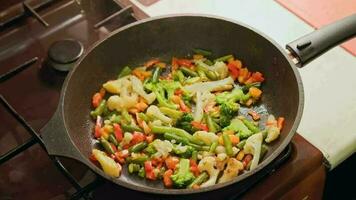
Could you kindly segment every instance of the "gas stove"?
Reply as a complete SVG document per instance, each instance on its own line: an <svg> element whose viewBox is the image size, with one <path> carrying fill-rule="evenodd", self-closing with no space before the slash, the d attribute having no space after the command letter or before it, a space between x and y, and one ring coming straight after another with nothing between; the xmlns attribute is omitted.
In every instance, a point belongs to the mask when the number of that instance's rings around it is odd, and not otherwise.
<svg viewBox="0 0 356 200"><path fill-rule="evenodd" d="M140 193L111 184L98 177L83 165L70 159L48 156L42 142L39 132L52 116L57 106L60 94L60 90L67 73L73 66L77 60L93 43L104 38L114 30L145 16L133 11L137 8L111 0L38 0L26 1L12 0L0 6L0 100L1 104L0 115L0 199L56 199L105 199L115 196L129 196L142 199L163 199L168 197ZM226 197L230 199L243 198L261 198L261 193L266 198L298 196L320 197L325 176L325 172L322 163L322 156L319 151L297 134L293 141L283 153L270 165L255 176L230 188ZM302 184L308 178L309 186L319 185L320 191L311 190ZM221 200L221 193L217 192L211 196Z"/></svg>

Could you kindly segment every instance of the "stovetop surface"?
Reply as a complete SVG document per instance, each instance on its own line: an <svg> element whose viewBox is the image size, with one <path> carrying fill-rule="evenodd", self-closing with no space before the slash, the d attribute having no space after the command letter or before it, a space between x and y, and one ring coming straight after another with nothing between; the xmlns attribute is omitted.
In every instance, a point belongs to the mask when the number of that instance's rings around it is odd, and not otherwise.
<svg viewBox="0 0 356 200"><path fill-rule="evenodd" d="M114 17L106 22L100 22L122 9L114 2L110 0L79 0L75 1L65 0L58 0L38 10L39 15L50 25L46 27L31 15L25 16L13 23L8 24L0 30L0 75L4 74L27 61L37 57L37 61L21 72L0 84L0 93L12 106L38 133L51 117L57 106L60 94L61 86L67 73L59 72L46 65L47 52L50 45L57 40L66 39L74 39L80 41L84 46L84 51L95 42L106 37L111 31L136 20L133 16L125 13ZM58 199L68 199L75 191L70 183L56 168L40 145L36 144L10 160L0 165L0 199ZM32 137L26 131L6 110L0 108L0 155L4 154L15 147L24 143ZM157 196L148 195L117 187L105 182L102 186L98 187L92 194L95 199L105 199L113 195L117 196L121 194L129 195L135 198L141 198L157 199ZM79 180L85 177L82 182L93 180L94 175L83 165L70 159L60 158L66 168ZM293 148L292 157L298 154L298 148ZM35 0L29 3L35 7L39 0ZM0 7L0 12L4 12L4 7ZM18 1L11 1L13 6Z"/></svg>

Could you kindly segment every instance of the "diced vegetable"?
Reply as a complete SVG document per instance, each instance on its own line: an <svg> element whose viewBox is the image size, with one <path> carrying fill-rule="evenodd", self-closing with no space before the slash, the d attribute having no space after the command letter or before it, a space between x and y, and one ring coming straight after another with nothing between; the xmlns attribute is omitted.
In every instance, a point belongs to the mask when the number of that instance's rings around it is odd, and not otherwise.
<svg viewBox="0 0 356 200"><path fill-rule="evenodd" d="M103 169L104 173L112 177L119 177L121 170L121 168L120 164L116 163L113 159L109 157L103 152L99 150L93 148L92 153L97 161L98 161Z"/></svg>
<svg viewBox="0 0 356 200"><path fill-rule="evenodd" d="M170 65L158 58L153 58L133 69L127 66L122 69L117 79L110 80L103 84L100 90L92 96L91 103L93 110L90 114L96 121L92 136L98 140L102 151L94 149L89 159L96 164L100 164L104 172L113 178L117 178L121 172L121 164L127 163L128 173L137 175L150 181L161 180L166 188L191 188L196 189L230 181L246 170L252 170L256 168L268 151L267 143L275 141L279 136L285 120L282 116L276 119L273 115L269 115L265 125L259 123L264 123L265 119L257 122L261 117L252 106L261 100L262 92L261 86L264 78L262 73L251 71L232 55L227 55L211 61L211 52L201 49L194 49L194 56L185 58L172 58ZM247 111L251 118L244 116Z"/></svg>
<svg viewBox="0 0 356 200"><path fill-rule="evenodd" d="M127 66L125 66L120 72L118 76L118 78L122 78L123 77L131 74L132 70Z"/></svg>

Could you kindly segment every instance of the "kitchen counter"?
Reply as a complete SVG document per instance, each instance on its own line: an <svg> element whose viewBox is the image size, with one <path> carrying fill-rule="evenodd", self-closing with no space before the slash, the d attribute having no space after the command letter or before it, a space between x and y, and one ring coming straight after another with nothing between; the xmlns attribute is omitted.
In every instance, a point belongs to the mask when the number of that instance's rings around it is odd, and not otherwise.
<svg viewBox="0 0 356 200"><path fill-rule="evenodd" d="M305 97L305 102L304 111L298 131L301 135L322 152L325 158L325 163L332 169L356 151L356 124L354 120L356 117L356 93L352 91L356 88L356 79L353 74L356 74L356 58L340 47L336 47L303 68L299 70L304 85ZM136 0L130 0L130 3L141 10L143 14L152 17L166 14L183 13L196 13L211 14L230 18L247 24L263 32L269 36L282 46L314 30L313 28L293 14L274 1L260 0L252 0L248 1L236 0L161 0L149 6L144 6Z"/></svg>

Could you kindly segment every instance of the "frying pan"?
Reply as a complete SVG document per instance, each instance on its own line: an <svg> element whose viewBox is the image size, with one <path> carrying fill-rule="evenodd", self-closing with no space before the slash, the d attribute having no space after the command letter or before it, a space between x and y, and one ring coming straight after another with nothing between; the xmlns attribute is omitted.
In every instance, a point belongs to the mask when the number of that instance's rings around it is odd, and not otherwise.
<svg viewBox="0 0 356 200"><path fill-rule="evenodd" d="M356 36L356 15L348 17L294 41L287 45L287 51L267 36L251 27L242 23L215 16L205 15L190 15L172 15L147 19L130 24L115 31L108 37L92 46L80 60L68 75L62 89L59 105L55 113L48 123L41 131L42 136L49 154L72 158L85 164L95 173L118 185L143 192L161 194L188 194L212 191L236 183L253 175L265 167L278 156L289 143L296 130L301 118L304 100L302 83L297 68L303 66L332 47L347 39ZM123 66L135 66L154 56L168 61L172 56L184 57L194 48L210 49L215 55L224 55L232 53L253 71L259 71L263 73L266 79L263 88L264 93L261 104L266 107L268 111L276 116L285 116L285 125L278 140L271 145L269 152L257 168L239 176L232 181L200 189L165 189L160 182L150 182L129 174L124 167L120 178L112 178L108 176L99 168L90 162L88 158L96 144L92 136L92 132L94 124L89 114L91 109L91 97L107 80L114 79Z"/></svg>

